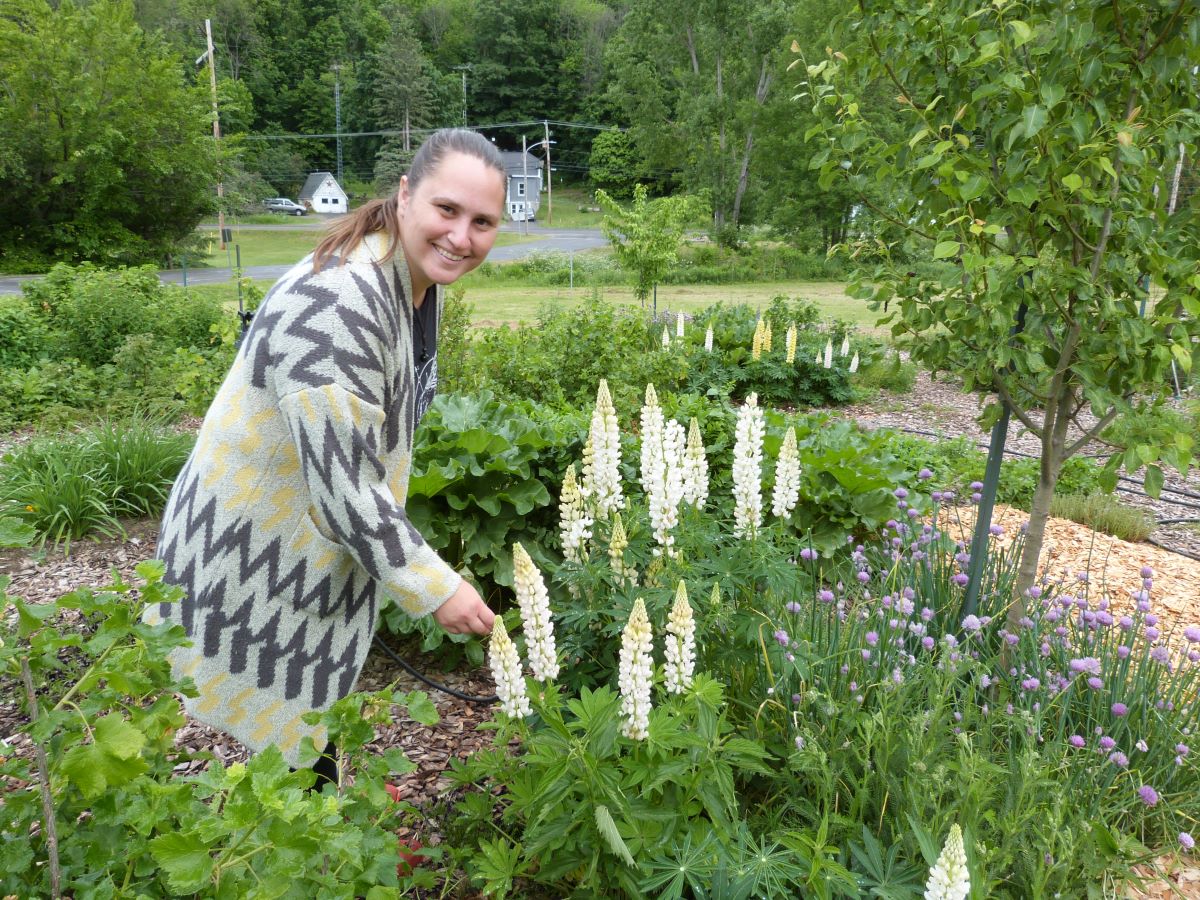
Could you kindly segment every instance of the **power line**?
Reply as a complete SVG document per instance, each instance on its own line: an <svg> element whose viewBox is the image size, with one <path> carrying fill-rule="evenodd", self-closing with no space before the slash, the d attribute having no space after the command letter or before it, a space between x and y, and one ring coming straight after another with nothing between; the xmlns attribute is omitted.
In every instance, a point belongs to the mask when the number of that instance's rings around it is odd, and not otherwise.
<svg viewBox="0 0 1200 900"><path fill-rule="evenodd" d="M379 137L402 136L404 132L398 129L369 131L308 134L285 134L265 135L246 133L237 136L245 140L289 140L332 139L352 137ZM579 123L537 119L526 121L472 125L469 130L480 131L531 127L545 124L556 127L571 128L600 131L616 130L623 131L628 130L617 126L605 126L588 123ZM440 129L434 128L411 128L409 134L430 134Z"/></svg>

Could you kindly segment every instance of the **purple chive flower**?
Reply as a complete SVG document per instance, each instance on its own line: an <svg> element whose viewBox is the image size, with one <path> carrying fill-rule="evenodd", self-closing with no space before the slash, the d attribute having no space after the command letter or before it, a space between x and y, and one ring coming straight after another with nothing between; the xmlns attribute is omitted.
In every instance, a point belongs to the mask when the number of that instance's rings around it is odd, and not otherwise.
<svg viewBox="0 0 1200 900"><path fill-rule="evenodd" d="M923 481L927 481L933 477L933 473L930 469L926 468L922 468L918 473L918 479Z"/></svg>
<svg viewBox="0 0 1200 900"><path fill-rule="evenodd" d="M1136 749L1143 753L1148 752L1149 747L1147 743L1144 739L1139 739L1135 745Z"/></svg>
<svg viewBox="0 0 1200 900"><path fill-rule="evenodd" d="M1163 646L1156 646L1151 651L1150 655L1152 660L1163 665L1169 665L1169 651L1167 647Z"/></svg>
<svg viewBox="0 0 1200 900"><path fill-rule="evenodd" d="M1068 738L1068 743L1073 747L1080 749L1084 748L1086 745L1085 739L1079 735L1073 735Z"/></svg>
<svg viewBox="0 0 1200 900"><path fill-rule="evenodd" d="M1089 582L1089 574L1085 571L1081 571L1076 574L1076 577L1079 582L1085 584Z"/></svg>
<svg viewBox="0 0 1200 900"><path fill-rule="evenodd" d="M1160 635L1160 631L1155 627L1151 626L1146 628L1145 635L1147 640L1152 642L1158 639Z"/></svg>
<svg viewBox="0 0 1200 900"><path fill-rule="evenodd" d="M1187 832L1181 832L1178 836L1178 840L1182 848L1189 851L1193 849L1195 845L1195 842L1192 836Z"/></svg>
<svg viewBox="0 0 1200 900"><path fill-rule="evenodd" d="M1109 760L1111 763L1119 768L1124 768L1128 766L1128 759L1126 755L1120 751L1116 751L1109 755Z"/></svg>
<svg viewBox="0 0 1200 900"><path fill-rule="evenodd" d="M969 580L968 576L964 573L957 573L952 578L952 582L956 585L961 587L966 585Z"/></svg>
<svg viewBox="0 0 1200 900"><path fill-rule="evenodd" d="M810 548L803 548L800 553L800 558L805 561L813 561L816 557L816 553Z"/></svg>
<svg viewBox="0 0 1200 900"><path fill-rule="evenodd" d="M1180 743L1175 746L1176 753L1180 756L1186 756L1190 752L1190 748L1186 744Z"/></svg>
<svg viewBox="0 0 1200 900"><path fill-rule="evenodd" d="M865 637L865 640L868 645L874 647L878 642L878 634L874 631L868 631Z"/></svg>
<svg viewBox="0 0 1200 900"><path fill-rule="evenodd" d="M940 503L944 497L943 492L935 491L931 493L931 498L934 503Z"/></svg>
<svg viewBox="0 0 1200 900"><path fill-rule="evenodd" d="M1145 624L1149 626L1156 626L1159 620L1157 615L1152 613L1148 613L1145 617Z"/></svg>
<svg viewBox="0 0 1200 900"><path fill-rule="evenodd" d="M1133 626L1133 621L1131 617L1126 614L1119 619L1118 623L1121 629L1128 632ZM1198 633L1198 637L1200 637L1200 633Z"/></svg>
<svg viewBox="0 0 1200 900"><path fill-rule="evenodd" d="M1152 568L1148 566L1143 566L1140 571L1140 576L1144 579L1153 577L1153 572Z"/></svg>
<svg viewBox="0 0 1200 900"><path fill-rule="evenodd" d="M871 656L871 651L867 649L863 649L861 652L862 660L870 660Z"/></svg>
<svg viewBox="0 0 1200 900"><path fill-rule="evenodd" d="M1200 642L1200 628L1193 626L1188 626L1184 631L1184 638L1190 643L1195 643Z"/></svg>
<svg viewBox="0 0 1200 900"><path fill-rule="evenodd" d="M1006 633L1004 637L1005 642L1011 646L1016 646L1019 642L1019 636L1015 634L1011 633Z"/></svg>
<svg viewBox="0 0 1200 900"><path fill-rule="evenodd" d="M834 599L834 593L826 589L822 589L818 594L818 601L825 603L832 603Z"/></svg>
<svg viewBox="0 0 1200 900"><path fill-rule="evenodd" d="M1030 677L1023 680L1021 683L1022 688L1026 691L1036 691L1040 686L1040 681L1035 677Z"/></svg>
<svg viewBox="0 0 1200 900"><path fill-rule="evenodd" d="M798 603L794 601L789 601L785 607L787 611L794 614L798 614L803 611L803 607Z"/></svg>
<svg viewBox="0 0 1200 900"><path fill-rule="evenodd" d="M791 696L791 701L795 704L799 704L802 699L802 694L796 693Z"/></svg>
<svg viewBox="0 0 1200 900"><path fill-rule="evenodd" d="M1118 645L1117 650L1117 654L1118 658L1123 660L1129 656L1131 651L1129 647L1125 645Z"/></svg>
<svg viewBox="0 0 1200 900"><path fill-rule="evenodd" d="M972 491L978 491L982 490L984 486L982 482L978 481L973 481L969 486Z"/></svg>
<svg viewBox="0 0 1200 900"><path fill-rule="evenodd" d="M1092 657L1083 657L1070 659L1069 666L1072 672L1098 675L1101 673L1101 664L1098 658Z"/></svg>
<svg viewBox="0 0 1200 900"><path fill-rule="evenodd" d="M1103 680L1097 676L1090 676L1087 680L1087 684L1090 689L1098 691L1102 689L1104 684Z"/></svg>
<svg viewBox="0 0 1200 900"><path fill-rule="evenodd" d="M773 635L774 639L782 646L787 646L790 640L790 638L786 631L779 629Z"/></svg>
<svg viewBox="0 0 1200 900"><path fill-rule="evenodd" d="M1110 736L1104 735L1099 739L1099 746L1102 751L1107 752L1113 749L1116 745L1115 739Z"/></svg>
<svg viewBox="0 0 1200 900"><path fill-rule="evenodd" d="M925 636L921 641L923 648L927 651L932 651L935 645L935 642L933 638L929 636Z"/></svg>
<svg viewBox="0 0 1200 900"><path fill-rule="evenodd" d="M976 503L980 502L982 498L982 494L979 492L975 492L971 494L971 498L972 502Z"/></svg>
<svg viewBox="0 0 1200 900"><path fill-rule="evenodd" d="M1159 796L1156 790L1151 785L1142 785L1137 792L1139 797L1146 806L1153 807L1159 802Z"/></svg>
<svg viewBox="0 0 1200 900"><path fill-rule="evenodd" d="M999 537L1004 535L1004 530L1002 526L994 524L989 527L989 533L993 536Z"/></svg>
<svg viewBox="0 0 1200 900"><path fill-rule="evenodd" d="M865 584L870 580L870 576L869 572L865 571L859 571L856 576L857 580L861 583Z"/></svg>
<svg viewBox="0 0 1200 900"><path fill-rule="evenodd" d="M978 632L982 626L979 618L976 615L972 614L965 617L962 622L962 628L968 632Z"/></svg>
<svg viewBox="0 0 1200 900"><path fill-rule="evenodd" d="M1040 587L1035 585L1029 588L1026 593L1030 598L1037 599L1041 597L1042 591Z"/></svg>
<svg viewBox="0 0 1200 900"><path fill-rule="evenodd" d="M1124 717L1128 712L1128 708L1125 703L1118 702L1112 703L1111 710L1112 714L1117 717Z"/></svg>
<svg viewBox="0 0 1200 900"><path fill-rule="evenodd" d="M900 500L903 500L907 498L908 494L907 490L902 487L897 487L893 493L896 498Z"/></svg>

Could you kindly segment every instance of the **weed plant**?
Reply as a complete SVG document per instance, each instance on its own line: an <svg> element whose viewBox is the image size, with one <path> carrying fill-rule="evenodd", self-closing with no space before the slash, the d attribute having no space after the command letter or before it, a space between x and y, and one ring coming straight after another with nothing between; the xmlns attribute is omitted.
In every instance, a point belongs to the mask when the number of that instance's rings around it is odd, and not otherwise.
<svg viewBox="0 0 1200 900"><path fill-rule="evenodd" d="M483 854L458 857L477 883L496 893L694 896L764 896L917 896L949 826L962 826L974 897L1079 896L1127 877L1130 867L1178 843L1188 849L1199 808L1200 771L1190 745L1200 721L1193 701L1200 684L1200 627L1166 635L1152 609L1153 572L1125 602L1109 599L1087 580L1039 584L1028 593L1017 633L1004 629L1023 538L993 527L977 611L964 615L967 547L938 531L938 505L956 500L953 490L930 491L932 472L926 467L910 486L887 491L888 520L869 530L843 533L839 548L810 542L803 514L765 515L762 524L739 537L715 486L707 503L679 509L670 550L663 550L650 515L663 501L648 501L625 481L624 548L612 549L615 518L594 515L581 554L547 568L561 669L553 682L524 681L533 712L527 717L499 716L497 748L459 769L461 784L484 782L486 789L460 805L452 832L464 847L482 840ZM646 671L653 703L646 737L628 731L632 706L618 706L612 687L635 692L620 640L635 605L644 604L657 648L680 590L690 601L696 636L696 680L681 696L666 691L666 672L656 664ZM688 795L690 768L703 753L733 746L740 752L722 762L710 759L716 796ZM769 439L755 489L769 497L777 435Z"/></svg>
<svg viewBox="0 0 1200 900"><path fill-rule="evenodd" d="M164 507L170 488L195 439L140 416L127 423L109 422L65 437L39 437L8 452L0 461L0 517L10 517L31 527L42 544L63 545L68 551L71 542L93 533L113 537L123 534L120 518L157 515Z"/></svg>
<svg viewBox="0 0 1200 900"><path fill-rule="evenodd" d="M1050 512L1052 516L1068 519L1097 531L1130 542L1141 542L1146 540L1154 530L1155 524L1153 517L1145 511L1122 503L1110 494L1093 493L1082 495L1077 494L1057 496L1053 498Z"/></svg>

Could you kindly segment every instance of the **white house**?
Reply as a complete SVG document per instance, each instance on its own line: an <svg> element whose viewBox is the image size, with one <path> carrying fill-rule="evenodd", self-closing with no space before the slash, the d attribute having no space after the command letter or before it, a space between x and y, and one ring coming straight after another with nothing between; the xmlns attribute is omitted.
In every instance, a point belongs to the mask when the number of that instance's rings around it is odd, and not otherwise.
<svg viewBox="0 0 1200 900"><path fill-rule="evenodd" d="M523 154L519 151L500 151L507 177L506 198L506 213L512 221L534 220L540 204L540 194L543 182L543 161L529 153Z"/></svg>
<svg viewBox="0 0 1200 900"><path fill-rule="evenodd" d="M314 172L308 176L299 195L299 202L318 213L340 214L348 212L348 196L330 172Z"/></svg>

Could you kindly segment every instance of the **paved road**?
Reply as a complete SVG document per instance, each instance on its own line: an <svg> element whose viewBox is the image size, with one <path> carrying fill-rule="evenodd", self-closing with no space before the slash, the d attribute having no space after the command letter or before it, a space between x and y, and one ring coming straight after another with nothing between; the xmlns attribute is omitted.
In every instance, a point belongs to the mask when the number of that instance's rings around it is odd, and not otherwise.
<svg viewBox="0 0 1200 900"><path fill-rule="evenodd" d="M503 262L522 258L536 251L572 252L603 247L608 243L598 229L552 229L530 222L528 233L532 239L523 243L497 247L488 256L489 262ZM212 284L226 282L232 277L230 268L189 268L187 273L188 284ZM292 264L269 266L246 266L242 274L253 279L276 280L288 271ZM0 276L0 295L20 293L22 283L42 276L29 275L25 276ZM238 227L245 229L274 230L306 230L311 226L298 225L243 225ZM164 283L181 284L183 280L183 270L160 270L159 277ZM512 233L523 233L522 226L507 222L500 230Z"/></svg>

